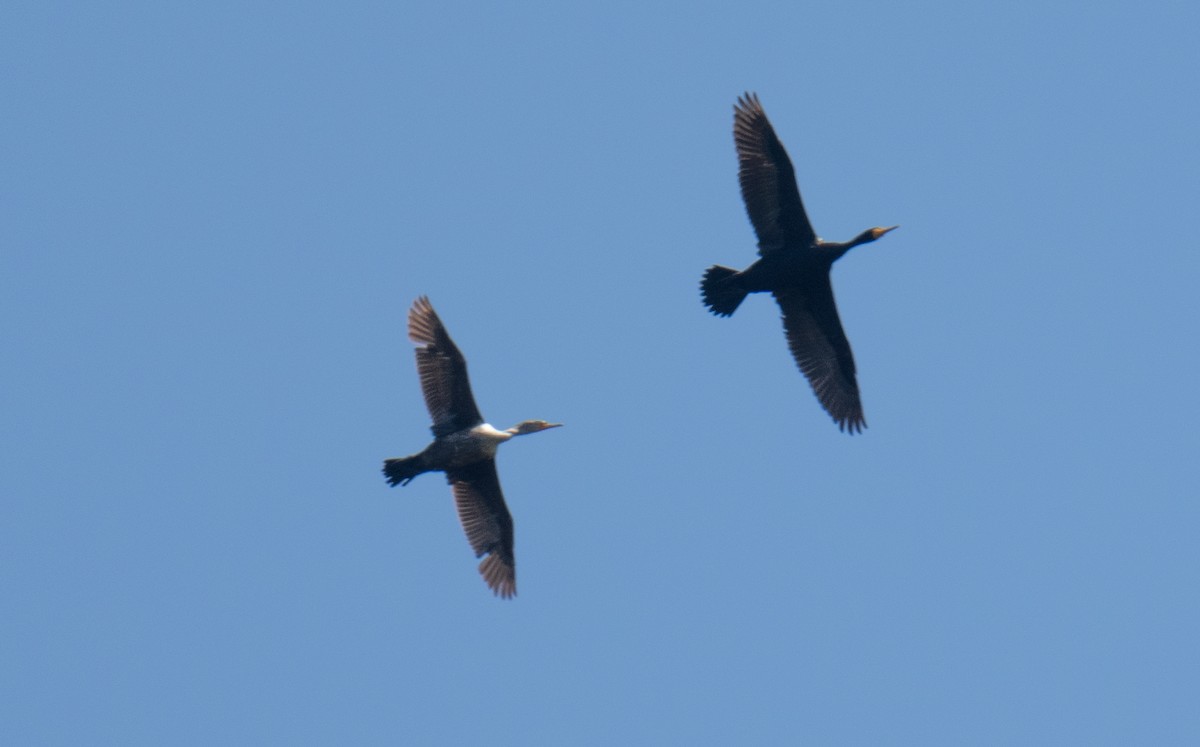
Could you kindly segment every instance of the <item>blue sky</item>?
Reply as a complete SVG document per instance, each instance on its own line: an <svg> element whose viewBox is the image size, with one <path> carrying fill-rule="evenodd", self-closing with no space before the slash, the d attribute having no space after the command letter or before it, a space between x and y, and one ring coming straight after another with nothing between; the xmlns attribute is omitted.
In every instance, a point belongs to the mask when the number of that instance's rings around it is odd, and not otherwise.
<svg viewBox="0 0 1200 747"><path fill-rule="evenodd" d="M1190 3L599 3L107 4L13 2L0 9L0 345L0 632L0 740L10 744L1183 744L1200 740L1200 644L1196 301L1200 12ZM822 237L842 241L875 224L903 228L839 261L833 283L856 358L869 428L861 437L838 433L790 362L773 302L754 296L729 320L705 313L696 286L708 264L748 265L755 243L737 191L731 104L755 89L792 157L810 216ZM520 597L504 603L483 586L440 475L389 490L378 471L382 459L421 449L429 435L403 319L419 294L428 294L470 362L477 401L495 426L541 417L567 426L504 446L499 471L515 520Z"/></svg>

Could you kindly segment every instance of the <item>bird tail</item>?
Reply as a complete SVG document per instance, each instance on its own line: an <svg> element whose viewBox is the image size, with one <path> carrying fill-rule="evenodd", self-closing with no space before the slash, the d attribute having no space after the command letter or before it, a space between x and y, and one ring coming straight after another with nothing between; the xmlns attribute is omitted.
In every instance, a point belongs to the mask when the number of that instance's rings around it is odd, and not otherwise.
<svg viewBox="0 0 1200 747"><path fill-rule="evenodd" d="M420 454L401 458L390 458L385 460L382 470L390 486L405 485L418 475L428 471L425 467Z"/></svg>
<svg viewBox="0 0 1200 747"><path fill-rule="evenodd" d="M701 283L701 289L704 304L709 308L711 312L719 316L731 316L747 295L747 291L740 287L731 279L739 273L735 269L719 265L712 265L705 273Z"/></svg>

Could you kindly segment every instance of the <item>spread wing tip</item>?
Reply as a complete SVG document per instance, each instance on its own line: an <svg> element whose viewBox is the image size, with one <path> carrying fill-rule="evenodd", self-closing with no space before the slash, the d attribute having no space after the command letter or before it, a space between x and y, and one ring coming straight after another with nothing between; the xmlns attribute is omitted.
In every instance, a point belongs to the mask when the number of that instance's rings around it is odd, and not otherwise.
<svg viewBox="0 0 1200 747"><path fill-rule="evenodd" d="M410 340L418 344L428 345L436 342L436 332L442 325L427 296L423 295L415 300L409 312L407 329Z"/></svg>
<svg viewBox="0 0 1200 747"><path fill-rule="evenodd" d="M847 433L851 435L857 434L861 434L867 426L865 419L861 414L850 416L834 417L834 420L838 423L839 431Z"/></svg>
<svg viewBox="0 0 1200 747"><path fill-rule="evenodd" d="M512 599L516 594L515 571L514 564L497 552L492 552L480 563L479 568L480 573L489 587L495 595L503 599Z"/></svg>
<svg viewBox="0 0 1200 747"><path fill-rule="evenodd" d="M756 92L747 91L738 97L737 102L735 106L735 110L749 111L753 109L761 110L761 104Z"/></svg>

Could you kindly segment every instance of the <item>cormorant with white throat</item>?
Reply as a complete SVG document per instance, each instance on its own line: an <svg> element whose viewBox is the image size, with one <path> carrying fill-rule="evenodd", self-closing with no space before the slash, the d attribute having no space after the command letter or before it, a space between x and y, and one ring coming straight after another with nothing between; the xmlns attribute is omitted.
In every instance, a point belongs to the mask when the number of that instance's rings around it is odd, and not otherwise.
<svg viewBox="0 0 1200 747"><path fill-rule="evenodd" d="M418 475L431 471L444 471L451 486L461 524L477 557L485 556L479 567L481 575L495 594L503 598L511 598L516 594L513 522L502 493L495 464L495 455L499 444L515 436L536 432L562 425L541 420L527 420L505 430L498 430L483 420L472 395L465 360L426 297L422 296L415 301L409 312L408 333L411 340L419 345L415 352L422 391L432 422L433 442L417 455L385 460L383 470L389 485L406 484Z"/></svg>

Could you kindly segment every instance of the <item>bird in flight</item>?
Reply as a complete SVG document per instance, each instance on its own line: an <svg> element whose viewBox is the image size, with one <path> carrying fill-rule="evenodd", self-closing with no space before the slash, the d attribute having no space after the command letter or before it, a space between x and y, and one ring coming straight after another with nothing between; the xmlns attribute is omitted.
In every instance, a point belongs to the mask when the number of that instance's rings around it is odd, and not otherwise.
<svg viewBox="0 0 1200 747"><path fill-rule="evenodd" d="M717 316L731 316L749 292L771 292L781 308L784 329L790 352L822 405L842 430L860 434L865 424L852 353L839 318L830 280L832 264L855 246L875 241L898 226L871 228L845 243L827 242L817 236L805 212L791 162L755 94L748 93L739 98L734 110L734 137L739 163L739 184L749 218L757 235L759 259L742 271L716 264L707 269L700 284L704 304Z"/></svg>
<svg viewBox="0 0 1200 747"><path fill-rule="evenodd" d="M505 430L498 430L484 421L476 405L470 386L465 359L450 337L426 296L415 300L408 317L408 336L418 346L415 351L420 384L431 419L434 439L423 451L407 457L386 459L382 470L390 486L404 485L420 474L432 471L444 471L451 487L460 521L476 557L484 557L478 569L490 589L501 598L512 598L516 593L513 521L502 494L495 463L498 445L514 437L561 426L541 420L527 420Z"/></svg>

